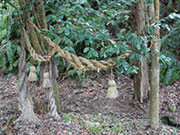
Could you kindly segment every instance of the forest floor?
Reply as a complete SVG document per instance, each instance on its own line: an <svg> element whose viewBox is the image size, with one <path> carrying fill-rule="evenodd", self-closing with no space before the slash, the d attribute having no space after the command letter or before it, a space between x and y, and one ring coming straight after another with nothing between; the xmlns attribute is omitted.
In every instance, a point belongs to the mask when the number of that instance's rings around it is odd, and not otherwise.
<svg viewBox="0 0 180 135"><path fill-rule="evenodd" d="M130 77L122 75L115 78L119 95L118 99L110 99L106 98L109 76L102 73L101 74L91 73L82 82L79 86L74 77L70 77L64 78L58 81L61 109L61 121L56 121L49 117L47 109L47 98L46 91L37 86L30 92L33 98L34 106L34 110L40 120L36 123L25 124L15 121L20 115L21 113L18 109L18 90L17 88L18 84L17 77L14 76L8 79L3 76L0 76L0 134L3 135L70 135L180 135L180 127L176 127L163 124L161 119L160 122L160 128L156 131L152 130L149 125L149 100L141 104L133 98L133 81ZM174 115L176 122L180 124L180 81L168 86L161 86L160 91L160 117ZM176 107L175 113L170 112L168 108L173 103Z"/></svg>

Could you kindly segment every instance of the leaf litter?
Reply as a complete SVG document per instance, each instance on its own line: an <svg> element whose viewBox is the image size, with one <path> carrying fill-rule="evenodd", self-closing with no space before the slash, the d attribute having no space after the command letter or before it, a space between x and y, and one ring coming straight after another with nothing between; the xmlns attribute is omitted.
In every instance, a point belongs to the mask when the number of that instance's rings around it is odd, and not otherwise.
<svg viewBox="0 0 180 135"><path fill-rule="evenodd" d="M56 121L48 115L48 104L46 91L37 86L31 91L34 104L34 110L40 120L36 123L20 123L22 122L15 123L15 120L19 117L21 112L18 109L18 89L17 91L18 82L16 76L8 79L0 75L1 86L0 91L0 134L5 135L17 134L18 135L77 135L126 135L147 135L151 134L156 135L180 135L180 129L171 126L165 125L160 121L160 127L157 131L151 130L149 123L149 102L141 104L133 98L133 80L129 76L121 75L115 78L119 95L118 99L110 99L106 98L109 77L104 72L97 76L96 73L91 73L85 78L81 84L77 84L74 77L68 77L63 80L58 82L61 108L61 121ZM173 114L176 118L177 122L180 123L180 81L168 86L161 86L160 91L160 117L164 115L172 115L168 108L172 103L177 107Z"/></svg>

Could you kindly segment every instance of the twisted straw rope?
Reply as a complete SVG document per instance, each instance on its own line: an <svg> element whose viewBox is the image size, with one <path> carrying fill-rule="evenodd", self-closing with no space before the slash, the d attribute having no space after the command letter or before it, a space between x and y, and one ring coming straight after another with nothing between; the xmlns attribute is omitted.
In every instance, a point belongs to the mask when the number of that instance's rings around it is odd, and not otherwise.
<svg viewBox="0 0 180 135"><path fill-rule="evenodd" d="M55 102L55 100L53 96L53 88L51 88L50 87L48 96L49 104L49 111L51 116L55 118L53 119L59 120L60 118L59 113L58 115L57 108Z"/></svg>
<svg viewBox="0 0 180 135"><path fill-rule="evenodd" d="M36 52L31 45L31 44L28 37L26 32L24 28L25 27L22 28L24 33L27 46L29 51L31 55L34 59L35 60L39 61L40 62L44 62L49 61L51 57L55 54L59 43L60 43L60 40L59 40L52 50L52 51L47 54L49 55L42 56L36 53Z"/></svg>
<svg viewBox="0 0 180 135"><path fill-rule="evenodd" d="M43 36L40 31L38 27L32 22L29 20L28 22L32 24L32 25L35 29L46 41L49 45L53 47L53 49L48 55L44 56L38 55L33 48L30 43L26 33L24 29L24 31L27 45L31 55L34 59L41 62L42 61L48 61L54 54L57 51L59 55L68 61L74 68L86 71L89 70L95 70L97 71L109 68L114 66L115 64L112 60L104 61L105 60L97 61L92 59L88 59L81 57L79 57L67 51L62 50L58 45L60 41L56 44L53 43L51 39L46 36ZM129 54L129 53L127 53L117 57L119 59L125 58L130 55Z"/></svg>

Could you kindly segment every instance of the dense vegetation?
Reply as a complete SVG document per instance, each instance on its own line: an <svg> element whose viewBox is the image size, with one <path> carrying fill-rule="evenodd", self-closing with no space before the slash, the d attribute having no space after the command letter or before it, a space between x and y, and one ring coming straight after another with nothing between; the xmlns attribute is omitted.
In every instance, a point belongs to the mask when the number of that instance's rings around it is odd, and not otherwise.
<svg viewBox="0 0 180 135"><path fill-rule="evenodd" d="M179 34L180 30L180 1L172 0L168 1L162 0L160 5L160 0L114 0L112 1L106 0L18 0L13 1L7 0L0 0L0 30L0 79L8 81L6 77L12 77L8 83L6 81L0 88L0 96L11 91L7 84L14 81L15 77L17 86L16 91L19 95L19 101L13 111L18 113L17 107L21 114L15 122L39 122L45 115L41 116L35 115L47 111L49 116L61 124L61 113L65 112L77 112L69 103L64 104L63 100L67 99L75 104L82 97L84 98L77 105L83 108L83 105L89 106L85 103L90 102L90 107L87 107L88 113L96 110L95 105L104 107L98 113L108 110L107 115L112 113L117 114L124 112L134 117L134 112L140 116L142 112L144 119L148 114L150 121L150 128L158 132L163 116L159 116L164 112L172 112L173 115L168 113L164 118L170 120L172 116L175 120L173 125L178 128L179 124L176 120L176 115L180 111L175 109L179 104L178 99L180 72L180 49L179 44L180 38ZM172 91L166 90L166 94L160 93L160 80L162 85L168 85L173 83ZM92 70L98 73L92 72L94 78L99 77L97 83L92 82L89 74ZM72 80L68 82L68 91L65 85L58 83L70 78ZM3 116L4 122L0 123L12 123L7 121L5 110ZM73 109L67 111L63 110L62 104ZM113 110L113 108L121 109L119 104L123 104L125 110ZM9 126L4 126L3 132L8 132ZM79 85L70 82L73 81L75 76ZM5 96L5 98L0 98L4 102L11 96ZM129 79L128 74L132 74L134 79ZM6 104L0 104L2 110ZM108 88L107 95L103 89ZM131 107L137 111L129 111ZM111 102L109 107L102 104L107 104ZM92 131L99 130L96 126ZM105 79L100 79L101 73ZM33 95L31 95L32 89L35 89ZM101 88L101 94L96 92ZM97 94L91 96L91 91ZM165 95L171 102L165 100ZM139 113L136 107L142 109ZM78 112L84 113L78 107ZM85 94L81 96L81 89ZM91 106L90 100L95 103ZM106 71L98 74L101 70ZM133 112L133 114L127 113L128 111ZM114 70L116 77L112 74ZM36 80L38 85L34 86ZM165 104L166 108L161 107ZM99 101L93 101L97 98ZM86 73L89 75L85 78ZM172 92L176 92L173 96ZM126 95L132 97L124 97ZM108 82L108 85L103 85ZM98 82L100 85L96 86ZM48 96L44 97L46 93ZM113 98L117 100L111 100Z"/></svg>
<svg viewBox="0 0 180 135"><path fill-rule="evenodd" d="M48 31L42 29L42 33L48 35L55 43L59 38L63 38L60 47L79 56L85 56L86 58L104 59L108 59L112 58L117 64L116 68L116 73L136 73L137 68L133 64L134 58L141 60L143 54L148 57L149 48L146 48L149 39L153 38L151 35L138 37L135 31L133 10L133 5L138 1L134 0L115 0L110 2L106 0L95 0L91 1L83 0L72 1L46 0L45 3L48 27ZM179 20L180 18L178 6L173 6L178 4L179 1L176 2L172 1L167 4L166 2L162 1L161 22L161 42L162 46L161 51L161 82L164 84L168 84L179 79L180 77L180 47L179 49L180 35ZM19 38L21 34L21 26L17 17L24 10L30 11L34 10L28 7L39 5L34 1L30 2L28 6L18 11L3 1L2 1L0 5L2 8L0 17L2 21L0 21L0 41L1 45L0 50L0 67L4 69L4 73L10 76L17 73L18 64L18 60L20 53ZM77 72L69 68L65 69L66 67L58 54L55 57L59 66L58 65L60 71L69 70L68 74L72 75ZM126 52L131 51L129 59L117 61L115 57ZM28 56L26 61L29 61L28 68L33 60ZM145 30L146 33L150 33L151 28ZM168 6L169 11L162 11ZM57 22L61 19L61 23ZM38 62L37 65L41 65ZM16 2L14 2L15 6Z"/></svg>

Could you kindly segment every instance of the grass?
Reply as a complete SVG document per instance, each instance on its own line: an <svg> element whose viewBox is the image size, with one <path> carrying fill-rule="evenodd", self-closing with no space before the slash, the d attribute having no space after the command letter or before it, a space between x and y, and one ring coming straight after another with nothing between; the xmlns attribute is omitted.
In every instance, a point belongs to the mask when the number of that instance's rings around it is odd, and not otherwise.
<svg viewBox="0 0 180 135"><path fill-rule="evenodd" d="M94 125L90 127L89 126L89 130L94 131L101 131L105 130L108 131L106 130L114 132L119 132L123 130L124 129L126 128L122 125L118 126L115 126L111 128L108 126L104 127L101 123L100 125Z"/></svg>
<svg viewBox="0 0 180 135"><path fill-rule="evenodd" d="M118 132L122 131L125 127L123 125L119 125L119 126L112 127L111 130L114 132Z"/></svg>
<svg viewBox="0 0 180 135"><path fill-rule="evenodd" d="M103 129L102 125L94 125L90 127L89 126L89 130L94 131L102 131Z"/></svg>
<svg viewBox="0 0 180 135"><path fill-rule="evenodd" d="M140 126L142 129L144 126L144 124L141 123Z"/></svg>
<svg viewBox="0 0 180 135"><path fill-rule="evenodd" d="M71 114L65 114L63 118L65 122L69 122L70 120Z"/></svg>
<svg viewBox="0 0 180 135"><path fill-rule="evenodd" d="M79 124L85 122L81 120L74 120L74 124L75 123Z"/></svg>
<svg viewBox="0 0 180 135"><path fill-rule="evenodd" d="M101 117L99 116L97 116L92 119L95 123L96 122L101 120Z"/></svg>

